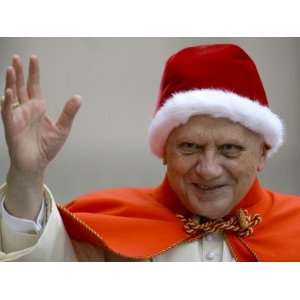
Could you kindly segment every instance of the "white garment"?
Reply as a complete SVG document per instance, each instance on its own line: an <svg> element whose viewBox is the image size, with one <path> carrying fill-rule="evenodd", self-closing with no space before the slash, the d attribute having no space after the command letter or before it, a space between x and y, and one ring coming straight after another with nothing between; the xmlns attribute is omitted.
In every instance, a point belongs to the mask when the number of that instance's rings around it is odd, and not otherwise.
<svg viewBox="0 0 300 300"><path fill-rule="evenodd" d="M53 197L49 189L45 186L46 193L46 198L39 214L36 222L29 220L18 218L9 214L6 210L3 204L3 196L0 208L0 228L1 232L0 249L0 260L7 261L78 261L71 241L65 230L63 223L58 211ZM190 261L197 262L204 261L208 262L227 261L235 261L231 255L227 245L221 233L214 233L208 235L202 239L194 241L190 243L184 243L165 252L151 259L151 261L165 262L168 261ZM98 260L115 260L107 258L111 256L100 253ZM5 186L0 187L0 195L4 193ZM101 249L96 249L96 251L101 251Z"/></svg>
<svg viewBox="0 0 300 300"><path fill-rule="evenodd" d="M5 194L1 200L0 209L0 213L2 213L2 216L4 221L10 229L14 231L26 233L30 233L33 232L38 233L42 230L43 226L43 222L45 215L45 204L43 200L42 205L39 213L37 217L36 221L21 218L17 217L14 216L7 211L4 205L5 198Z"/></svg>
<svg viewBox="0 0 300 300"><path fill-rule="evenodd" d="M77 261L77 259L70 239L66 232L52 195L48 188L44 185L45 191L44 227L38 233L34 232L26 233L12 230L6 220L4 220L2 210L0 213L0 261ZM0 187L0 199L2 199L5 192L6 186L5 184Z"/></svg>

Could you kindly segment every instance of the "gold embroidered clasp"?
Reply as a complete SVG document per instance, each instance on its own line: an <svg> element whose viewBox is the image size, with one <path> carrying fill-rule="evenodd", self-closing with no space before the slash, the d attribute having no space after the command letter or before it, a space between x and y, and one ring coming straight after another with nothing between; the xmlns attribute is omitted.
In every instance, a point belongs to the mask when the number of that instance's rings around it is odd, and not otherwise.
<svg viewBox="0 0 300 300"><path fill-rule="evenodd" d="M191 238L192 240L196 239L200 239L206 234L215 232L220 231L231 231L236 232L237 235L241 237L247 237L253 233L253 228L261 222L262 218L257 214L251 216L246 209L239 209L236 215L230 217L212 220L205 218L197 216L193 216L188 218L180 214L176 215L183 223L184 228L186 232Z"/></svg>

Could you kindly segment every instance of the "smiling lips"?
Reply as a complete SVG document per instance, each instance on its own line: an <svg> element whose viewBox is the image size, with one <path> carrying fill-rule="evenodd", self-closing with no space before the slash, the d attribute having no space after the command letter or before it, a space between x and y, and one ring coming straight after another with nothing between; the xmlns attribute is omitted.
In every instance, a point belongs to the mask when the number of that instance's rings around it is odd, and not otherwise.
<svg viewBox="0 0 300 300"><path fill-rule="evenodd" d="M194 186L199 189L205 191L212 191L225 186L225 184L219 185L203 185L202 183L202 185L195 183L193 183Z"/></svg>

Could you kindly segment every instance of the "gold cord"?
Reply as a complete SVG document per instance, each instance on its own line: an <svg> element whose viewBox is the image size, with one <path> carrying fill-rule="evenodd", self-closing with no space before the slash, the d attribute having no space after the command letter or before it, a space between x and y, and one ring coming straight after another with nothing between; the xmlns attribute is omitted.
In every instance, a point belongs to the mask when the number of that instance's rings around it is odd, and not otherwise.
<svg viewBox="0 0 300 300"><path fill-rule="evenodd" d="M251 216L246 209L239 209L236 215L228 218L224 218L212 220L202 217L196 217L196 216L188 218L179 214L175 216L183 222L186 233L190 236L190 240L200 239L209 233L220 231L231 231L235 232L238 236L243 237L247 237L253 233L253 227L259 224L262 220L261 216L258 214Z"/></svg>

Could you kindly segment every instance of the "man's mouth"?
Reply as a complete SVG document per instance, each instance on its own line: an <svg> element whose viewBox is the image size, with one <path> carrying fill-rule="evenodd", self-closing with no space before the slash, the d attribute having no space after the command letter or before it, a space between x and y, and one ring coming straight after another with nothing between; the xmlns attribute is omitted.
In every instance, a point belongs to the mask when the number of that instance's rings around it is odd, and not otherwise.
<svg viewBox="0 0 300 300"><path fill-rule="evenodd" d="M208 185L202 184L192 183L194 187L195 186L198 190L199 189L203 191L211 191L216 190L225 186L226 186L226 184L216 185Z"/></svg>

